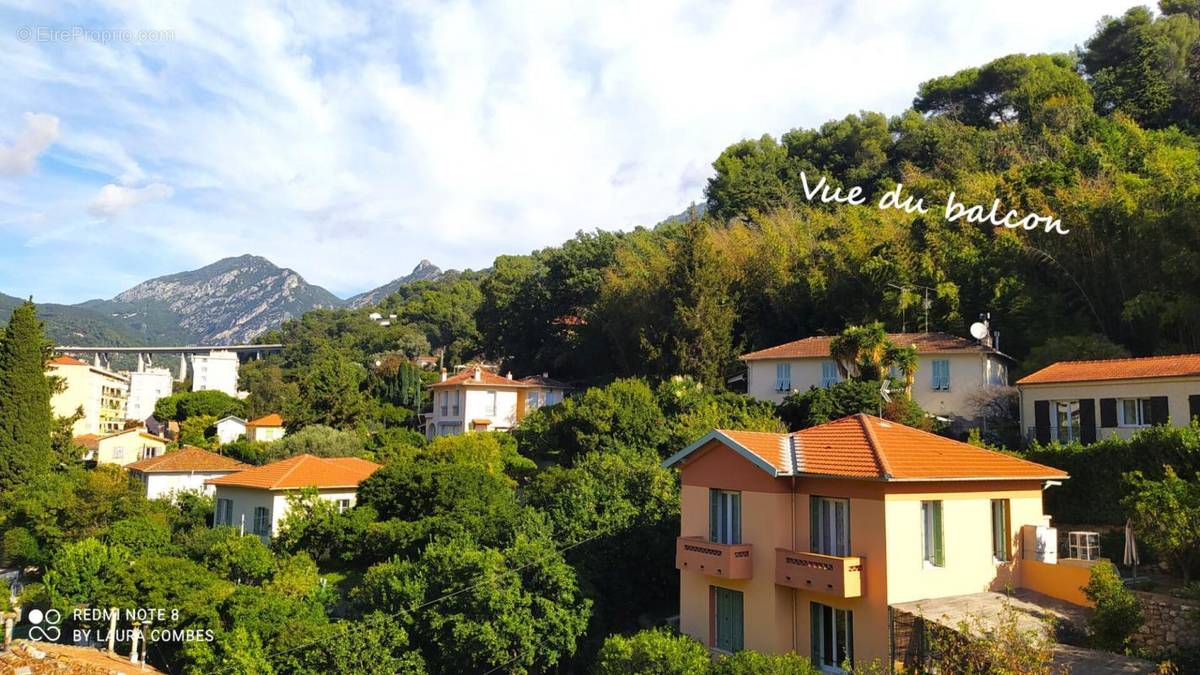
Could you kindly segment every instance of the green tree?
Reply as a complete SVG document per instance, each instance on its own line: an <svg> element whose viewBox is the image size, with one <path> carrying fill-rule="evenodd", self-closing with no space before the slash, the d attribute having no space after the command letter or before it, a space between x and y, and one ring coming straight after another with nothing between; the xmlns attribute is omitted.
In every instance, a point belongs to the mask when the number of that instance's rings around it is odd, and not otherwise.
<svg viewBox="0 0 1200 675"><path fill-rule="evenodd" d="M1145 6L1131 7L1121 18L1106 17L1080 53L1081 62L1090 78L1100 112L1119 111L1133 118L1144 127L1157 128L1173 125L1196 127L1195 109L1190 105L1192 96L1200 86L1194 79L1189 59L1200 38L1200 23L1193 0L1178 2L1167 0L1162 6L1164 15L1157 17Z"/></svg>
<svg viewBox="0 0 1200 675"><path fill-rule="evenodd" d="M731 276L709 239L707 227L702 221L692 219L681 228L671 247L673 264L664 282L672 299L673 336L671 359L680 373L692 376L704 384L715 389L723 388L725 367L733 360L733 329L736 318L734 300L731 289Z"/></svg>
<svg viewBox="0 0 1200 675"><path fill-rule="evenodd" d="M822 671L814 667L809 659L792 652L781 654L766 654L748 650L744 650L727 656L719 657L713 662L712 675L816 675Z"/></svg>
<svg viewBox="0 0 1200 675"><path fill-rule="evenodd" d="M155 406L154 418L165 421L172 420L182 422L192 417L210 416L217 420L229 415L245 416L245 406L243 402L221 391L213 390L177 393L159 400Z"/></svg>
<svg viewBox="0 0 1200 675"><path fill-rule="evenodd" d="M542 408L528 415L513 432L523 453L538 458L551 459L564 464L570 464L575 457L597 450L616 452L649 448L659 451L666 451L666 419L650 386L644 380L629 378L617 380L604 387L594 387L557 405Z"/></svg>
<svg viewBox="0 0 1200 675"><path fill-rule="evenodd" d="M199 415L186 418L180 424L179 441L184 444L203 448L215 445L215 426L218 418L211 415Z"/></svg>
<svg viewBox="0 0 1200 675"><path fill-rule="evenodd" d="M266 450L273 459L281 459L301 454L310 454L321 457L355 457L364 455L365 449L359 435L352 431L341 430L320 424L312 424L273 442Z"/></svg>
<svg viewBox="0 0 1200 675"><path fill-rule="evenodd" d="M756 140L744 140L727 148L712 165L717 174L709 179L705 192L709 211L721 222L756 211L766 211L781 207L788 203L789 195L785 185L786 178L787 150L767 134Z"/></svg>
<svg viewBox="0 0 1200 675"><path fill-rule="evenodd" d="M1021 364L1021 371L1027 375L1058 361L1124 358L1130 355L1128 350L1103 336L1093 334L1091 335L1062 335L1049 338L1042 344L1032 349Z"/></svg>
<svg viewBox="0 0 1200 675"><path fill-rule="evenodd" d="M1200 562L1200 471L1190 481L1178 476L1172 466L1166 466L1161 480L1148 479L1139 471L1132 472L1125 477L1131 492L1122 500L1122 506L1130 513L1134 526L1142 538L1163 556L1170 559L1186 584L1190 579L1191 572Z"/></svg>
<svg viewBox="0 0 1200 675"><path fill-rule="evenodd" d="M366 410L365 401L361 389L366 373L362 366L352 361L342 354L331 349L324 349L314 356L311 364L302 374L299 381L299 402L292 414L291 425L321 424L341 429L353 427L360 422Z"/></svg>
<svg viewBox="0 0 1200 675"><path fill-rule="evenodd" d="M50 346L45 339L32 302L28 301L14 309L0 341L0 408L0 495L48 470L54 457L51 445L52 415L50 405L50 387L44 372Z"/></svg>
<svg viewBox="0 0 1200 675"><path fill-rule="evenodd" d="M1088 626L1090 640L1094 647L1120 653L1126 652L1130 648L1131 640L1144 620L1140 601L1125 585L1114 565L1107 561L1102 561L1090 567L1088 584L1083 587L1084 594L1095 606L1088 619Z"/></svg>
<svg viewBox="0 0 1200 675"><path fill-rule="evenodd" d="M650 675L705 675L711 671L711 657L706 647L694 638L659 628L640 631L632 636L612 635L606 639L597 656L593 672L597 675L624 675L628 673L644 673Z"/></svg>

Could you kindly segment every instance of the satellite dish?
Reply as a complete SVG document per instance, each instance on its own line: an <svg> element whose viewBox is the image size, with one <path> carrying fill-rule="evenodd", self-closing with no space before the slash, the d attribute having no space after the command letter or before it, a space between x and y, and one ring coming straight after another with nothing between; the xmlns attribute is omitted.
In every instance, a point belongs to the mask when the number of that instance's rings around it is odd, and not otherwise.
<svg viewBox="0 0 1200 675"><path fill-rule="evenodd" d="M982 322L975 322L970 327L969 331L972 337L978 340L982 340L986 338L988 334L988 328L986 324Z"/></svg>

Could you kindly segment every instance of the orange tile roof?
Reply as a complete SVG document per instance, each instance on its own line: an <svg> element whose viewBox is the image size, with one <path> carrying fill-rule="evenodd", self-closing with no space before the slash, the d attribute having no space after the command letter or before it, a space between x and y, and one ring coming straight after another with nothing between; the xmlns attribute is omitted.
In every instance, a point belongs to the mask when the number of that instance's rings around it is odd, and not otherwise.
<svg viewBox="0 0 1200 675"><path fill-rule="evenodd" d="M195 471L199 472L240 471L250 468L248 465L234 459L191 446L186 446L177 450L170 451L160 456L143 459L126 465L127 469L148 473L184 472Z"/></svg>
<svg viewBox="0 0 1200 675"><path fill-rule="evenodd" d="M974 340L943 333L889 333L888 338L899 347L916 346L918 353L959 352L985 351L999 353L988 347L984 347ZM740 360L750 360L792 358L827 358L830 354L830 344L834 336L814 336L744 354Z"/></svg>
<svg viewBox="0 0 1200 675"><path fill-rule="evenodd" d="M1137 379L1167 377L1200 376L1200 354L1185 354L1181 355L1095 360L1063 361L1054 363L1017 381L1017 385L1032 384L1079 382L1101 380Z"/></svg>
<svg viewBox="0 0 1200 675"><path fill-rule="evenodd" d="M248 487L272 490L284 490L308 487L327 488L356 488L360 482L379 469L380 465L355 457L331 458L322 458L307 454L302 454L290 458L206 481L207 485Z"/></svg>
<svg viewBox="0 0 1200 675"><path fill-rule="evenodd" d="M479 373L480 377L478 381L474 378L475 373L474 369L467 369L462 372L448 378L444 381L432 383L428 388L436 388L460 385L469 386L495 386L529 388L535 385L495 374L481 369Z"/></svg>
<svg viewBox="0 0 1200 675"><path fill-rule="evenodd" d="M284 426L284 419L278 414L272 413L246 422L246 427L280 427Z"/></svg>
<svg viewBox="0 0 1200 675"><path fill-rule="evenodd" d="M543 375L537 375L521 378L519 382L543 388L552 388L571 389L572 387L565 383Z"/></svg>
<svg viewBox="0 0 1200 675"><path fill-rule="evenodd" d="M74 437L73 441L78 445L93 449L97 448L101 436L94 434L86 434Z"/></svg>
<svg viewBox="0 0 1200 675"><path fill-rule="evenodd" d="M1034 479L1067 478L1066 472L1005 454L984 449L869 415L858 414L789 434L717 430L668 459L664 465L673 465L714 438L730 445L762 468L777 476L817 476L894 481L919 481L993 479Z"/></svg>
<svg viewBox="0 0 1200 675"><path fill-rule="evenodd" d="M73 357L61 355L51 359L47 365L74 366L88 366L89 364Z"/></svg>

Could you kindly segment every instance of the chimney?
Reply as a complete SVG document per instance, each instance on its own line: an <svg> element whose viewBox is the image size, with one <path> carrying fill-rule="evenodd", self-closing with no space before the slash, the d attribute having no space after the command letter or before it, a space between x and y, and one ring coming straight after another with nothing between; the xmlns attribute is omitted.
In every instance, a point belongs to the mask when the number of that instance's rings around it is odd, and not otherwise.
<svg viewBox="0 0 1200 675"><path fill-rule="evenodd" d="M543 378L548 379L549 379L549 373L547 372L543 372L542 375Z"/></svg>
<svg viewBox="0 0 1200 675"><path fill-rule="evenodd" d="M473 378L476 382L481 381L481 369L478 365L474 367Z"/></svg>
<svg viewBox="0 0 1200 675"><path fill-rule="evenodd" d="M440 381L444 383L447 379L447 370L443 367L440 372Z"/></svg>
<svg viewBox="0 0 1200 675"><path fill-rule="evenodd" d="M511 381L513 378L511 371L510 371L506 373L506 379Z"/></svg>

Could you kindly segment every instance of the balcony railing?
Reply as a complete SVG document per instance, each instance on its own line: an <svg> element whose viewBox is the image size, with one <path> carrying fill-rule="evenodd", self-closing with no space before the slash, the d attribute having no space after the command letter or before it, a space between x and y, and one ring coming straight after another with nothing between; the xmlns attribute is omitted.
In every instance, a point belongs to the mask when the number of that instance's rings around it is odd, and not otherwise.
<svg viewBox="0 0 1200 675"><path fill-rule="evenodd" d="M752 575L751 544L724 544L711 542L702 537L677 537L676 568L682 570L688 570L712 576L730 579L750 579Z"/></svg>
<svg viewBox="0 0 1200 675"><path fill-rule="evenodd" d="M862 580L863 560L859 557L844 557L794 551L787 549L776 549L776 564L775 568L776 584L799 589L822 593L841 598L853 598L862 596Z"/></svg>

